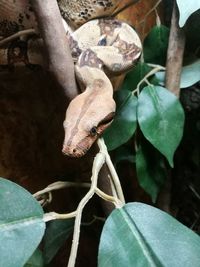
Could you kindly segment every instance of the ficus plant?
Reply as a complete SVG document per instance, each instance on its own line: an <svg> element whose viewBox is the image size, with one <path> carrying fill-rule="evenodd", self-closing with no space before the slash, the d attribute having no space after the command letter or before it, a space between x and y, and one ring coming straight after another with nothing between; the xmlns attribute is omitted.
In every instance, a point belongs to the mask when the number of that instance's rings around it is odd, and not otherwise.
<svg viewBox="0 0 200 267"><path fill-rule="evenodd" d="M127 160L135 165L140 186L149 194L153 203L155 203L160 189L166 178L166 169L174 167L174 154L183 136L184 122L184 111L178 98L165 87L165 65L169 34L169 30L166 26L159 24L153 28L144 41L144 53L143 58L134 69L127 74L121 89L115 93L117 108L116 116L110 128L106 130L103 137L107 146L100 139L99 143L100 151L94 161L91 182L88 193L81 201L76 211L68 214L45 213L38 200L38 196L65 185L55 184L33 195L20 186L4 178L0 178L0 267L37 267L48 266L51 261L70 234L74 231L74 237L71 255L68 266L75 266L82 211L88 201L95 193L101 197L114 203L116 207L106 220L104 225L99 244L98 261L98 267L161 266L186 266L196 267L200 266L200 239L198 235L168 214L152 206L137 202L125 204L115 171L106 149L115 152L120 151L120 159ZM113 182L116 188L116 196L112 197L99 190L97 186L98 173L105 161L113 176ZM182 68L180 88L187 88L200 80L200 60L196 59ZM200 8L200 3L195 0L191 0L189 6L187 0L177 0L179 11L179 24L182 28L191 14ZM126 150L127 145L130 140L134 140L134 146L132 150Z"/></svg>

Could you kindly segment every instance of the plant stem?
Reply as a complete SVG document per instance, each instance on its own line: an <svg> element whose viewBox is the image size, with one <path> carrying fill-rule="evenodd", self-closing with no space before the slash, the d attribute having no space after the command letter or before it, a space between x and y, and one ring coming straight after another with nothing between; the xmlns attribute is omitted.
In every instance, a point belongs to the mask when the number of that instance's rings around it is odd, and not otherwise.
<svg viewBox="0 0 200 267"><path fill-rule="evenodd" d="M122 201L121 202L125 204L125 201L122 188L120 183L119 178L111 160L110 155L108 153L107 148L103 139L101 138L99 138L97 142L101 152L102 151L105 154L106 158L106 163L110 172L115 188L116 189L118 198Z"/></svg>
<svg viewBox="0 0 200 267"><path fill-rule="evenodd" d="M182 67L184 50L185 46L185 35L183 29L180 28L178 23L179 17L178 12L178 8L175 0L174 3L173 11L172 15L171 24L168 49L167 54L166 72L165 81L166 88L170 90L172 92L178 97L179 97L180 91L180 80Z"/></svg>
<svg viewBox="0 0 200 267"><path fill-rule="evenodd" d="M88 188L90 187L90 183L79 183L64 181L66 182L59 181L54 183L53 183L49 185L45 188L44 189L39 191L32 195L36 198L38 198L40 196L53 191L63 189L69 187L81 187Z"/></svg>
<svg viewBox="0 0 200 267"><path fill-rule="evenodd" d="M91 181L91 185L90 189L83 199L80 202L77 209L77 214L75 219L75 223L74 230L72 246L69 260L68 265L68 267L74 267L76 259L79 241L80 231L80 229L82 214L83 209L87 203L92 197L94 194L97 187L98 176L99 172L105 161L105 155L101 154L103 153L98 153L95 158L93 164Z"/></svg>

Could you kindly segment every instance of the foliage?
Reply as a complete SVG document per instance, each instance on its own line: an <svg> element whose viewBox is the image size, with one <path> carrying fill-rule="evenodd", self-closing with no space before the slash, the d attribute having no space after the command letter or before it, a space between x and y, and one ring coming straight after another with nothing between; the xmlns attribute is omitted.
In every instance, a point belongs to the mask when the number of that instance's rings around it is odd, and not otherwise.
<svg viewBox="0 0 200 267"><path fill-rule="evenodd" d="M129 111L132 116L136 114L134 121L135 131L126 131L126 139L121 138L122 127L125 127L125 120L122 119L118 125L118 120L114 121L107 133L104 136L108 149L113 150L124 144L134 137L136 146L132 153L132 157L136 156L136 167L138 178L140 184L152 198L155 203L160 186L164 183L163 182L156 184L151 181L160 181L160 171L159 166L150 170L148 158L144 156L141 150L137 151L138 148L141 149L140 139L141 131L144 136L168 161L171 167L173 167L173 160L174 154L182 138L184 126L184 112L178 99L173 95L164 87L165 73L157 64L165 64L169 34L169 30L166 26L158 25L152 29L144 41L144 62L141 62L126 75L125 80L120 91L125 95L128 89L135 96L134 101L137 106L136 110ZM182 71L180 87L183 88L189 87L200 80L200 69L199 60L193 60L193 62L183 67ZM117 101L117 117L120 116L120 110L122 102ZM180 12L180 16L184 16L184 7L179 4ZM123 110L129 109L124 102L123 101ZM166 174L163 173L162 182ZM125 157L121 156L122 160ZM130 151L129 156L130 159Z"/></svg>
<svg viewBox="0 0 200 267"><path fill-rule="evenodd" d="M33 198L31 194L21 187L15 184L10 181L0 178L0 243L2 244L0 247L0 266L9 267L20 267L24 265L33 253L37 247L41 240L43 236L45 228L45 224L43 220L43 211L38 202Z"/></svg>
<svg viewBox="0 0 200 267"><path fill-rule="evenodd" d="M48 226L47 224L47 229L44 236L44 240L43 241L44 245L43 252L44 250L43 256L44 254L44 260L45 264L49 264L56 254L61 246L62 246L68 237L72 232L74 225L74 220L72 219L68 219L70 220L58 220L49 222Z"/></svg>
<svg viewBox="0 0 200 267"><path fill-rule="evenodd" d="M98 264L99 267L108 266L131 266L134 261L134 266L194 266L198 266L200 258L200 238L193 232L164 212L150 206L140 203L129 203L120 208L114 210L106 221L101 237L99 249ZM1 178L1 188L0 192L1 206L1 224L0 226L1 234L0 238L4 245L0 252L1 266L9 266L44 267L43 257L46 259L46 264L51 261L57 250L71 231L73 225L73 221L56 221L52 222L45 235L44 241L46 244L43 254L38 248L33 254L28 261L29 257L39 243L44 232L43 213L40 206L32 196L25 190L19 186L7 180ZM175 257L168 257L169 253ZM12 253L12 257L9 257L10 253ZM17 208L13 211L13 207ZM7 205L5 203L6 199Z"/></svg>
<svg viewBox="0 0 200 267"><path fill-rule="evenodd" d="M144 88L140 94L138 100L138 110L137 108L138 121L142 132L148 141L156 147L168 160L170 165L173 166L173 156L176 149L182 137L184 120L184 112L178 99L171 93L163 87L150 85Z"/></svg>
<svg viewBox="0 0 200 267"><path fill-rule="evenodd" d="M187 0L177 0L177 4L179 9L180 14L179 23L180 27L183 27L189 17L192 14L199 9L200 9L200 2L195 0L190 0L189 5Z"/></svg>
<svg viewBox="0 0 200 267"><path fill-rule="evenodd" d="M116 104L118 105L118 109L116 114L115 119L111 126L105 131L104 136L107 142L107 146L109 150L112 150L123 144L129 140L130 138L134 133L136 129L136 117L137 99L130 91L126 90L122 90L117 92L116 97Z"/></svg>
<svg viewBox="0 0 200 267"><path fill-rule="evenodd" d="M115 155L115 163L119 164L123 160L127 160L136 168L139 184L151 196L152 202L156 202L158 194L166 178L166 172L169 166L173 167L173 160L175 152L182 138L184 125L184 112L178 99L164 87L165 73L160 65L165 65L169 33L169 29L163 25L156 25L144 40L144 61L139 62L126 76L120 91L115 93L115 98L117 105L117 111L115 119L110 128L105 132L104 136L108 149L113 151ZM198 267L200 260L200 238L192 231L167 214L153 207L139 203L132 203L121 206L117 201L118 208L113 211L106 221L101 237L99 249L98 267L127 266L179 266ZM71 233L74 226L74 220L56 220L46 224L45 215L40 205L31 194L21 187L10 181L0 178L0 244L0 266L7 267L38 267L47 266ZM200 80L200 61L196 59L182 68L181 88L189 87ZM180 16L179 24L182 28L191 14L200 8L200 3L195 0L191 0L189 4L187 0L177 0ZM38 247L43 237L43 246ZM126 145L130 141L135 147ZM100 189L97 193L102 196Z"/></svg>
<svg viewBox="0 0 200 267"><path fill-rule="evenodd" d="M144 60L147 62L153 62L156 64L165 65L167 49L168 46L169 30L166 26L162 25L158 26L156 26L151 29L151 31L145 39L144 42Z"/></svg>
<svg viewBox="0 0 200 267"><path fill-rule="evenodd" d="M192 63L183 67L182 70L180 84L180 88L187 88L193 85L199 81L200 79L200 59L196 60ZM159 82L159 84L163 86L164 84L165 76L165 72L163 71L159 72L158 71L155 75Z"/></svg>
<svg viewBox="0 0 200 267"><path fill-rule="evenodd" d="M36 250L28 261L25 265L24 267L43 267L44 265L43 255L41 251L38 249L36 249Z"/></svg>
<svg viewBox="0 0 200 267"><path fill-rule="evenodd" d="M138 180L140 185L151 197L153 203L155 203L159 192L161 187L164 183L166 176L165 164L164 159L160 153L150 145L147 141L143 140L140 145L137 151L136 156L136 165L138 177Z"/></svg>
<svg viewBox="0 0 200 267"><path fill-rule="evenodd" d="M138 65L135 69L128 73L121 91L118 93L122 97L118 97L117 106L117 116L113 123L104 136L105 141L109 149L112 150L127 142L127 140L131 139L136 130L137 122L143 134L148 141L165 156L171 166L173 166L173 159L174 153L182 138L184 123L184 112L178 99L165 88L157 85L159 81L157 77L150 80L152 83L145 86L145 78L153 69L145 63L138 64ZM151 196L154 202L156 198L155 192L159 192L158 188L144 186L141 182L145 178L140 176L145 174L141 171L142 167L141 164L143 161L143 166L147 166L148 164L143 156L143 160L138 161L136 160L136 167L139 181L142 186ZM160 172L159 170L156 169L144 177L149 178L147 184L151 184L152 180L160 180L160 177L155 178ZM132 120L123 119L124 112L121 113L122 106L129 113L129 117L131 116ZM140 86L135 88L131 85L136 84L135 79L139 82L140 80ZM126 138L123 138L122 132L122 128L125 128ZM130 100L135 103L134 108L130 107ZM126 95L130 99L128 105L126 101ZM137 97L133 96L136 92ZM157 183L161 186L163 183ZM141 167L137 166L139 163ZM129 87L129 93L127 90ZM120 124L118 118L120 118ZM132 128L130 126L132 122Z"/></svg>
<svg viewBox="0 0 200 267"><path fill-rule="evenodd" d="M177 267L175 266L195 267L199 266L200 258L200 237L177 221L172 217L166 213L151 206L140 203L130 203L120 208L114 210L105 223L101 237L99 249L98 266L101 267L118 267L133 266L137 267L142 266Z"/></svg>

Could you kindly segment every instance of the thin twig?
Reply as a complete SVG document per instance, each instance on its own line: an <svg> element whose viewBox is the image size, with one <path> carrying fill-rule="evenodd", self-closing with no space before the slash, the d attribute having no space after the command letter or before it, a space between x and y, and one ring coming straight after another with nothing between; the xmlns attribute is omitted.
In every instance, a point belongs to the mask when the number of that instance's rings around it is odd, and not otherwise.
<svg viewBox="0 0 200 267"><path fill-rule="evenodd" d="M192 185L189 185L190 190L192 191L194 195L198 198L199 201L200 199L200 195L195 189Z"/></svg>
<svg viewBox="0 0 200 267"><path fill-rule="evenodd" d="M35 34L35 35L39 33L34 29L25 29L27 30L23 30L16 33L0 40L0 47L5 45L5 44L18 38L22 36L31 35Z"/></svg>
<svg viewBox="0 0 200 267"><path fill-rule="evenodd" d="M118 196L115 188L114 183L110 175L108 175L108 176L110 183L112 193L113 197L117 198Z"/></svg>
<svg viewBox="0 0 200 267"><path fill-rule="evenodd" d="M110 158L110 155L108 153L107 148L103 139L101 138L99 138L97 143L100 149L100 151L104 152L106 157L106 163L110 172L115 188L117 192L118 198L122 201L120 202L125 203L125 201L122 188L120 183L119 178L115 169Z"/></svg>
<svg viewBox="0 0 200 267"><path fill-rule="evenodd" d="M77 211L76 211L69 213L65 214L61 214L54 212L45 213L43 217L43 221L46 222L53 220L64 219L68 219L73 218L77 216Z"/></svg>
<svg viewBox="0 0 200 267"><path fill-rule="evenodd" d="M131 6L137 3L139 0L130 0L130 2L125 4L125 5L114 11L114 14L113 12L112 17L116 17L117 15L125 10Z"/></svg>
<svg viewBox="0 0 200 267"><path fill-rule="evenodd" d="M122 202L118 200L118 198L113 197L115 196L111 196L105 193L101 190L98 188L96 188L95 191L96 194L103 199L107 201L112 202L115 206L116 207L118 208L123 206Z"/></svg>
<svg viewBox="0 0 200 267"><path fill-rule="evenodd" d="M157 19L157 12L156 8L161 4L162 0L158 0L152 8L147 12L142 20L137 24L137 29L142 23L142 29L141 33L142 31L142 36L144 35L145 31L146 21L148 16L154 11L155 11L156 15L156 21Z"/></svg>
<svg viewBox="0 0 200 267"><path fill-rule="evenodd" d="M112 163L108 153L107 148L102 138L98 142L100 150L97 154L93 162L91 182L90 188L86 195L82 199L79 204L77 208L74 212L64 214L60 214L55 212L46 213L42 219L46 222L58 219L64 219L75 218L74 230L72 246L69 260L68 267L74 267L76 259L79 241L82 213L85 206L95 193L103 199L110 202L114 203L117 208L124 206L124 199L122 189L120 184L119 179ZM112 176L112 181L114 185L114 191L116 190L116 194L119 198L115 196L111 196L105 193L98 188L97 185L100 170L105 163L108 164L109 169ZM74 183L64 182L57 182L50 185L46 188L34 194L36 196L46 193L53 190L61 189L67 186L75 185ZM88 187L88 183L83 185Z"/></svg>
<svg viewBox="0 0 200 267"><path fill-rule="evenodd" d="M64 181L65 182L60 181L53 183L49 185L45 188L44 189L39 191L32 195L36 198L38 198L40 196L53 191L63 189L69 187L81 187L88 188L90 187L90 183L79 183Z"/></svg>
<svg viewBox="0 0 200 267"><path fill-rule="evenodd" d="M78 247L80 233L80 229L82 214L83 209L87 203L92 197L94 194L97 187L97 183L98 177L99 172L105 161L105 155L101 154L103 153L98 153L95 158L94 161L92 170L91 185L90 189L83 199L80 202L77 209L77 213L75 221L73 239L72 246L69 260L68 265L68 267L74 267L75 265L76 258Z"/></svg>
<svg viewBox="0 0 200 267"><path fill-rule="evenodd" d="M159 65L155 65L155 67L144 76L137 85L136 89L132 91L132 95L133 94L137 93L138 96L140 92L140 87L142 84L142 83L146 82L149 86L149 83L147 79L159 71L164 70L166 69L164 67ZM153 64L152 66L154 66Z"/></svg>
<svg viewBox="0 0 200 267"><path fill-rule="evenodd" d="M158 0L152 8L146 13L144 17L138 24L139 25L144 23L149 15L155 10L156 10L156 9L160 4L162 1L163 0Z"/></svg>
<svg viewBox="0 0 200 267"><path fill-rule="evenodd" d="M153 68L157 68L161 70L165 70L166 68L163 66L158 64L148 63L147 64L148 66Z"/></svg>
<svg viewBox="0 0 200 267"><path fill-rule="evenodd" d="M70 256L68 264L68 267L74 267L75 265L76 258L78 247L80 233L80 229L82 214L82 212L85 206L95 193L96 193L101 197L107 201L109 201L115 203L116 207L122 207L124 204L124 199L123 194L119 180L117 174L115 173L113 165L109 157L106 146L103 140L104 139L100 139L99 138L98 143L100 150L97 154L94 160L92 170L91 185L90 189L83 199L80 202L78 206L76 211L77 213L75 220L75 222L73 238L72 246ZM106 194L99 189L98 189L97 185L99 173L101 169L105 162L109 165L109 169L111 173L114 183L115 188L117 188L117 192L120 197L119 199L112 196Z"/></svg>

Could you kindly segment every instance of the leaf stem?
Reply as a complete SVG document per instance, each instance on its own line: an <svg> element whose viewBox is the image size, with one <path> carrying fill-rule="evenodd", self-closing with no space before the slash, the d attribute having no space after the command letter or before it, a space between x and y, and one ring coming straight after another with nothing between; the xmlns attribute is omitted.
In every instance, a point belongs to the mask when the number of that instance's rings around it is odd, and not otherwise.
<svg viewBox="0 0 200 267"><path fill-rule="evenodd" d="M71 186L80 186L86 187L90 186L90 188L86 195L84 196L78 205L76 211L70 213L62 214L52 212L44 214L43 220L46 222L53 220L60 219L64 219L75 218L74 231L73 236L73 240L69 260L68 267L74 267L76 259L79 241L82 213L85 206L95 193L100 197L105 200L113 203L117 207L122 207L125 203L122 189L120 183L119 178L113 165L107 150L107 148L102 137L97 141L99 148L99 152L97 153L93 162L92 171L91 184L86 183L78 184L70 182L58 182L51 184L44 189L34 194L36 198L43 194L51 192L51 191L60 189ZM111 176L111 183L113 194L113 196L109 195L105 193L97 187L99 173L104 163L106 163L110 172Z"/></svg>
<svg viewBox="0 0 200 267"><path fill-rule="evenodd" d="M137 85L136 89L132 91L133 96L136 93L138 97L140 92L140 87L144 82L148 84L149 85L151 85L147 79L156 73L161 70L165 70L165 68L163 66L151 64L147 64L150 66L155 67L152 70L147 73Z"/></svg>
<svg viewBox="0 0 200 267"><path fill-rule="evenodd" d="M72 246L69 260L68 265L68 267L72 267L75 266L75 262L77 253L79 240L80 232L80 228L82 213L83 209L87 203L92 197L94 194L97 187L98 176L99 172L105 161L105 155L101 154L103 153L98 153L95 158L93 164L91 181L91 185L90 189L83 199L80 202L77 209L77 214L75 219L75 223L74 230Z"/></svg>
<svg viewBox="0 0 200 267"><path fill-rule="evenodd" d="M49 185L45 188L44 189L39 191L32 195L36 198L39 198L40 196L53 191L66 188L69 187L81 187L88 188L90 187L90 183L79 183L64 181L65 182L61 181L56 182Z"/></svg>
<svg viewBox="0 0 200 267"><path fill-rule="evenodd" d="M76 211L69 213L65 214L61 214L54 212L45 213L43 217L44 222L47 222L53 220L64 219L68 219L76 217L77 213L77 211Z"/></svg>
<svg viewBox="0 0 200 267"><path fill-rule="evenodd" d="M114 186L116 190L118 198L120 199L123 204L125 204L125 201L122 188L120 183L119 178L111 160L110 155L108 153L107 148L103 139L104 138L99 138L97 142L101 152L105 154L106 159L106 163L110 172L111 176L112 181L113 179Z"/></svg>

